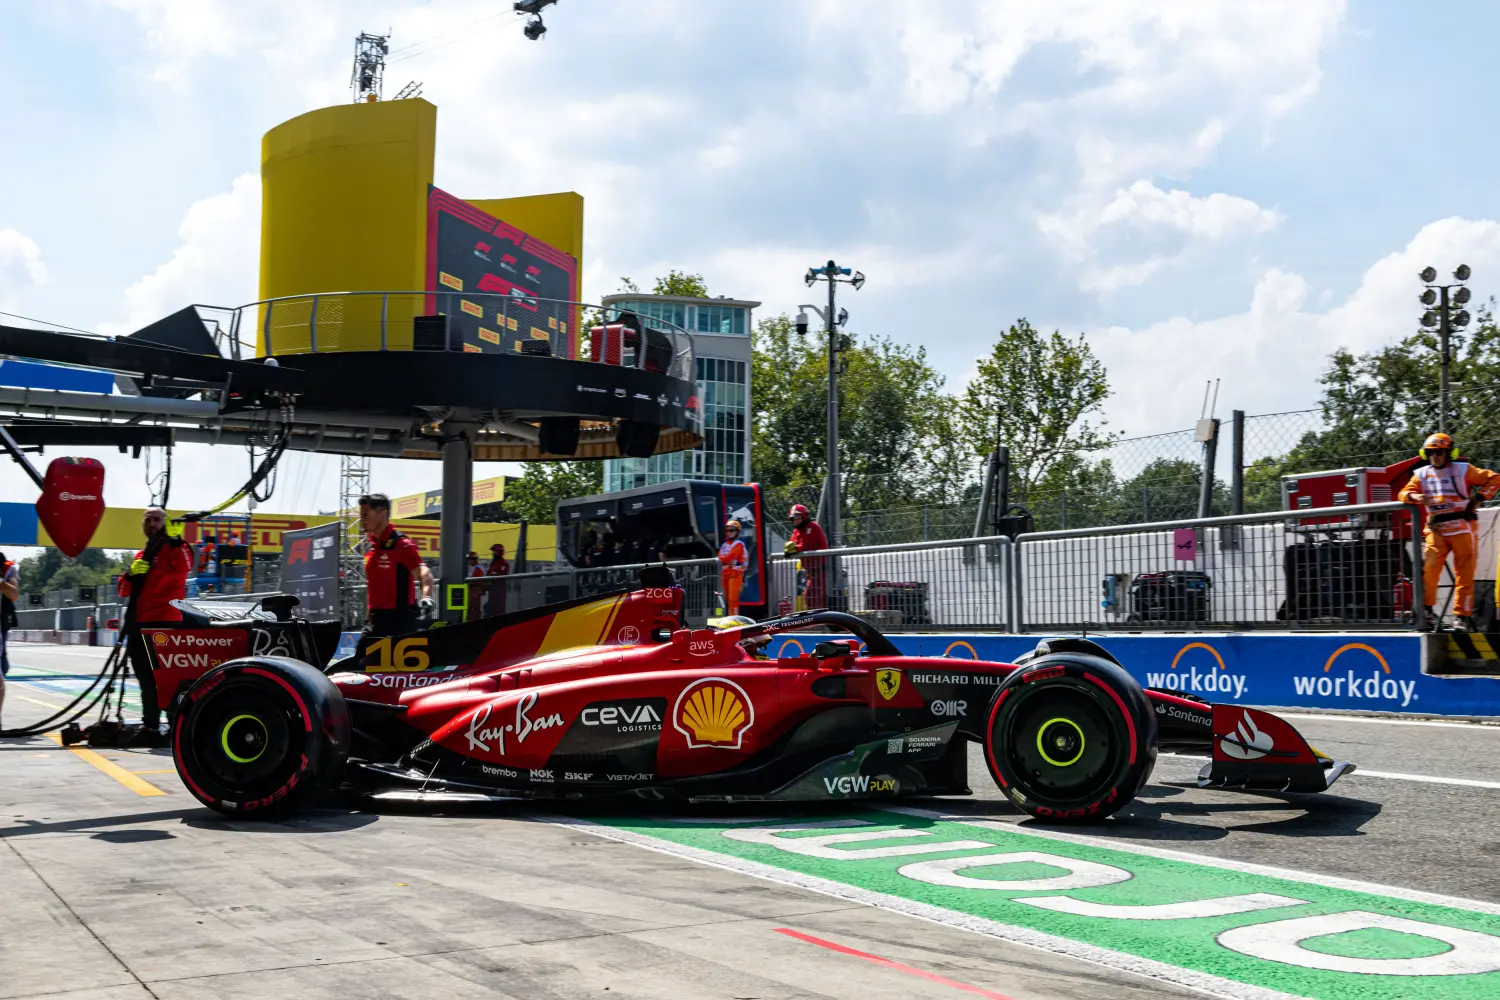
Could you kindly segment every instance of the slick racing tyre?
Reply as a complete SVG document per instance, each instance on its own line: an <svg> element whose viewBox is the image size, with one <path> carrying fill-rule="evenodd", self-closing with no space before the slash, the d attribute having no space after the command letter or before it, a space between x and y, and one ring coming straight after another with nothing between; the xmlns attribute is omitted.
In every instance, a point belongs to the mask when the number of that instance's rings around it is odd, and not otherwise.
<svg viewBox="0 0 1500 1000"><path fill-rule="evenodd" d="M1148 780L1156 758L1156 721L1143 690L1120 666L1101 657L1069 652L1046 655L1027 662L1008 677L990 703L984 742L986 760L992 776L1011 802L1033 816L1057 822L1093 822L1108 816L1128 803Z"/></svg>
<svg viewBox="0 0 1500 1000"><path fill-rule="evenodd" d="M276 657L249 657L226 662L201 677L184 695L173 733L173 757L179 776L196 799L226 815L274 820L295 813L319 787L327 785L342 767L348 752L350 725L347 707L339 690L320 671L299 660Z"/></svg>

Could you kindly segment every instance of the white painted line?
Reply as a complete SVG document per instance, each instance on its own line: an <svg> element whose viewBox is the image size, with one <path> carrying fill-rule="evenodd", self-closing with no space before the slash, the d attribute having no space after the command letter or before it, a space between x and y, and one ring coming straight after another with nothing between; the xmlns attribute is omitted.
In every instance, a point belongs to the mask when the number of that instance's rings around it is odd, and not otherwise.
<svg viewBox="0 0 1500 1000"><path fill-rule="evenodd" d="M1348 780L1352 777L1369 777L1445 785L1451 785L1489 789L1500 789L1500 781L1494 781L1413 774L1372 770L1357 766L1356 770L1345 776L1342 780ZM1207 756L1173 753L1175 754L1162 754L1158 757L1159 761L1175 758L1194 762L1211 760Z"/></svg>
<svg viewBox="0 0 1500 1000"><path fill-rule="evenodd" d="M1500 734L1500 725L1475 722L1441 721L1333 714L1297 713L1283 711L1276 714L1285 719L1303 719L1323 721L1426 727L1455 728Z"/></svg>
<svg viewBox="0 0 1500 1000"><path fill-rule="evenodd" d="M1417 775L1395 772L1374 771L1360 768L1345 778L1362 776L1436 784L1451 785L1491 789L1500 789L1500 782L1435 776Z"/></svg>
<svg viewBox="0 0 1500 1000"><path fill-rule="evenodd" d="M912 807L864 802L860 804L876 810L940 820L1013 834L1017 834L1146 856L1376 895L1500 916L1500 903L1456 897L1336 876L1332 876L1148 846L1132 842L1019 825Z"/></svg>
<svg viewBox="0 0 1500 1000"><path fill-rule="evenodd" d="M914 917L929 922L998 939L1201 992L1227 1000L1300 1000L1294 996L1143 958L890 895L862 889L823 878L721 854L583 820L538 816L542 821L744 875Z"/></svg>

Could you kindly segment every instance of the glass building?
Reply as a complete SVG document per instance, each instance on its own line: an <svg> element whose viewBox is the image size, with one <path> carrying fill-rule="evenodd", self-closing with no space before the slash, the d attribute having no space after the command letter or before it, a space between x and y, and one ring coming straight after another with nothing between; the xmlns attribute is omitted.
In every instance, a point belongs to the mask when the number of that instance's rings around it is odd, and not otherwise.
<svg viewBox="0 0 1500 1000"><path fill-rule="evenodd" d="M698 395L704 408L704 443L696 449L643 459L627 458L605 460L604 476L606 493L686 479L699 479L735 484L751 481L749 411L752 311L761 303L723 298L704 299L634 293L624 293L604 297L601 304L613 310L627 310L676 324L694 334Z"/></svg>

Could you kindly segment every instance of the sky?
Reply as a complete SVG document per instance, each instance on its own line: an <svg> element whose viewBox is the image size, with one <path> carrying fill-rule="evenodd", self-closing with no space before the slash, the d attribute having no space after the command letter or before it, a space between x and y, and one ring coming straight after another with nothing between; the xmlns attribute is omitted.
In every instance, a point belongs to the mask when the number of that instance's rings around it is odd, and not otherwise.
<svg viewBox="0 0 1500 1000"><path fill-rule="evenodd" d="M415 79L438 109L436 184L461 196L494 198L572 189L586 198L583 298L596 301L629 275L643 285L674 268L703 274L711 293L762 301L761 317L815 298L800 276L830 257L867 275L864 290L840 289L853 331L922 346L955 390L1012 320L1084 336L1110 372L1109 428L1133 436L1189 427L1200 414L1205 380L1220 379L1218 415L1312 408L1328 353L1389 345L1415 327L1420 268L1471 265L1477 298L1500 290L1500 190L1491 173L1500 131L1482 50L1463 42L1500 34L1500 4L1333 2L889 0L565 0L547 11L545 39L527 42L506 1L65 0L0 8L0 309L88 330L124 334L190 303L247 304L257 290L260 135L288 117L347 100L353 40L360 31L392 33L386 96ZM173 504L206 505L224 498L247 472L242 451L189 445L179 448ZM289 457L268 509L308 513L337 503L337 457ZM378 461L373 486L395 494L439 486L436 463ZM144 464L105 453L111 504L146 500ZM31 485L15 475L0 478L0 500L31 499Z"/></svg>

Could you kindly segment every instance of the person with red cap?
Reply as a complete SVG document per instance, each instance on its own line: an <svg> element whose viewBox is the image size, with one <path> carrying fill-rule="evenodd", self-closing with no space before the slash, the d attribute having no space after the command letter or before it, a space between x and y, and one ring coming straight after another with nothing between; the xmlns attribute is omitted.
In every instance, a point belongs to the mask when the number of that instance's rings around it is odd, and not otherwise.
<svg viewBox="0 0 1500 1000"><path fill-rule="evenodd" d="M792 506L789 513L793 528L792 536L785 549L787 555L824 550L828 548L828 541L822 528L812 519L806 506L800 503ZM827 603L826 561L824 557L804 558L800 561L807 576L803 597L806 609L816 609L825 607Z"/></svg>
<svg viewBox="0 0 1500 1000"><path fill-rule="evenodd" d="M507 583L503 580L493 580L489 588L486 606L486 615L492 616L505 613ZM485 575L491 577L504 577L510 574L510 565L505 556L505 546L498 542L491 545L490 550L493 555Z"/></svg>
<svg viewBox="0 0 1500 1000"><path fill-rule="evenodd" d="M748 550L740 538L741 524L737 519L731 519L726 522L724 530L724 541L720 547L718 558L721 564L721 584L725 605L725 615L738 616L739 598L745 573L748 568Z"/></svg>

